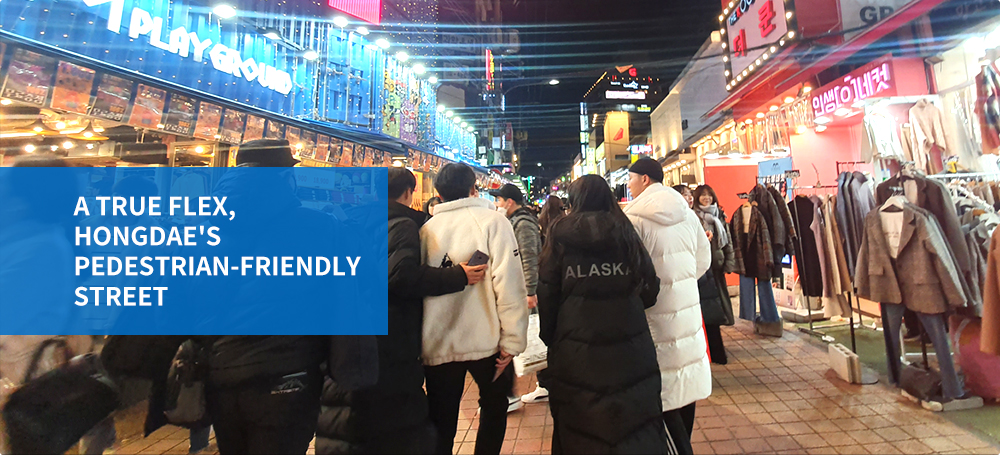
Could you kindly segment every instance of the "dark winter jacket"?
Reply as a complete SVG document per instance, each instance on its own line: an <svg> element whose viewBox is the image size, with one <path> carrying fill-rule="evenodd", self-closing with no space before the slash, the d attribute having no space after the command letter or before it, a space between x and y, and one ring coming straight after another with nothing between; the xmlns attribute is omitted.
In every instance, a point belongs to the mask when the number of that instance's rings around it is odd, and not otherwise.
<svg viewBox="0 0 1000 455"><path fill-rule="evenodd" d="M717 212L722 226L714 222L707 222L705 216L714 216L714 215L696 207L696 212L700 211L703 227L712 234L710 242L712 251L712 267L698 281L699 293L704 323L708 325L733 325L735 321L732 304L725 281L725 274L736 270L735 256L733 246L732 235L724 213L720 208ZM719 246L724 235L729 240L725 246ZM725 229L724 233L717 232L721 229Z"/></svg>
<svg viewBox="0 0 1000 455"><path fill-rule="evenodd" d="M785 229L784 244L786 254L792 254L796 251L797 236L798 234L786 201L784 197L776 188L769 186L767 188L775 204L775 207L781 219Z"/></svg>
<svg viewBox="0 0 1000 455"><path fill-rule="evenodd" d="M613 220L605 213L571 214L554 225L548 240L552 254L546 257L540 267L539 299L540 337L548 345L547 387L550 393L550 407L554 420L553 453L663 453L667 451L660 398L660 375L655 348L643 310L655 304L659 286L652 262L645 250L641 269L633 270L629 267L623 240L613 233Z"/></svg>
<svg viewBox="0 0 1000 455"><path fill-rule="evenodd" d="M376 386L348 393L332 380L326 382L322 396L322 409L317 431L316 454L347 453L429 453L434 447L434 430L428 419L427 399L422 388L424 379L421 355L423 297L460 292L468 283L462 266L439 268L421 265L419 230L426 220L426 214L392 201L388 209L388 263L389 283L388 335L378 336L379 378Z"/></svg>
<svg viewBox="0 0 1000 455"><path fill-rule="evenodd" d="M542 247L540 226L537 219L533 213L525 207L521 207L509 217L514 230L522 263L525 280L527 295L535 295L538 281L538 258Z"/></svg>
<svg viewBox="0 0 1000 455"><path fill-rule="evenodd" d="M769 280L772 275L774 264L774 259L770 235L767 224L760 210L753 206L750 213L749 233L744 231L744 211L742 207L735 210L730 223L730 228L734 245L734 253L736 265L735 273L745 276L757 278L763 280Z"/></svg>

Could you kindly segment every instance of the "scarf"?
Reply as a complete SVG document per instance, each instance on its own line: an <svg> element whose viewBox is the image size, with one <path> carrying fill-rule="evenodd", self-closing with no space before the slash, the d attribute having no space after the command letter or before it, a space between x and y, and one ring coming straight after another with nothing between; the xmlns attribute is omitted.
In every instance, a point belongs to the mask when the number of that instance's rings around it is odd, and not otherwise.
<svg viewBox="0 0 1000 455"><path fill-rule="evenodd" d="M704 227L707 230L713 227L719 242L719 248L723 248L730 244L729 233L727 228L723 221L719 220L722 216L721 211L715 203L709 206L702 206L695 204L695 211L701 220Z"/></svg>

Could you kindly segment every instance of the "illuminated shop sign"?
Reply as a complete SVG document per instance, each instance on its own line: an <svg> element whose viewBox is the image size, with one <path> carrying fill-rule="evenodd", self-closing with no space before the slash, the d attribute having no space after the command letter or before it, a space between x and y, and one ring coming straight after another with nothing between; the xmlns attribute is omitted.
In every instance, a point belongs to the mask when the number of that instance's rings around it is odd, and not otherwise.
<svg viewBox="0 0 1000 455"><path fill-rule="evenodd" d="M633 155L648 155L652 154L653 150L653 145L643 144L641 145L631 145L629 148L630 153Z"/></svg>
<svg viewBox="0 0 1000 455"><path fill-rule="evenodd" d="M486 64L486 72L487 90L491 91L495 89L495 62L493 54L491 50L487 49L485 52Z"/></svg>
<svg viewBox="0 0 1000 455"><path fill-rule="evenodd" d="M883 57L877 61L853 71L839 80L812 92L812 107L816 117L827 116L842 108L850 108L855 103L877 96L882 97L895 95L895 84L892 71L892 66L888 57Z"/></svg>
<svg viewBox="0 0 1000 455"><path fill-rule="evenodd" d="M380 23L382 6L380 0L328 0L328 6L335 9L355 17L376 25Z"/></svg>
<svg viewBox="0 0 1000 455"><path fill-rule="evenodd" d="M719 17L720 32L725 39L723 46L724 75L727 81L727 90L732 90L746 80L779 51L793 42L796 37L796 22L792 0L733 0Z"/></svg>
<svg viewBox="0 0 1000 455"><path fill-rule="evenodd" d="M606 99L612 99L635 100L646 100L646 93L643 91L630 91L608 90L605 95Z"/></svg>
<svg viewBox="0 0 1000 455"><path fill-rule="evenodd" d="M265 63L256 61L251 57L244 58L239 50L230 48L221 43L213 43L212 39L200 37L197 33L187 31L183 26L172 29L164 25L167 20L139 7L133 7L125 18L125 0L82 0L86 6L93 7L109 3L111 9L106 24L107 29L117 34L123 34L123 24L127 22L127 35L134 40L142 38L151 46L197 62L209 58L214 69L251 82L255 81L263 87L287 95L293 87L291 76L286 72Z"/></svg>

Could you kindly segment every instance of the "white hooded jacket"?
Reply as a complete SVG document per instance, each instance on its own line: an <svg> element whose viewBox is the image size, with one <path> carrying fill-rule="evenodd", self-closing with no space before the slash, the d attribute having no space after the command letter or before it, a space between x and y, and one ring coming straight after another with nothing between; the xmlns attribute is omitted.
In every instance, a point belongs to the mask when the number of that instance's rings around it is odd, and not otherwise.
<svg viewBox="0 0 1000 455"><path fill-rule="evenodd" d="M656 305L645 311L656 348L661 377L661 398L664 411L674 410L708 397L711 393L711 373L703 324L697 280L709 269L711 261L710 243L699 219L679 193L656 182L648 187L623 210L631 220L650 255L661 283Z"/></svg>
<svg viewBox="0 0 1000 455"><path fill-rule="evenodd" d="M516 239L511 223L503 214L498 213L492 203L484 199L470 197L438 204L434 211L435 215L420 230L423 263L433 267L445 266L449 260L453 266L468 261L478 249L490 256L484 280L473 286L468 286L461 292L424 299L423 334L423 360L425 365L433 366L453 362L480 360L496 353L501 348L508 354L517 355L524 351L526 345L528 314L526 286Z"/></svg>

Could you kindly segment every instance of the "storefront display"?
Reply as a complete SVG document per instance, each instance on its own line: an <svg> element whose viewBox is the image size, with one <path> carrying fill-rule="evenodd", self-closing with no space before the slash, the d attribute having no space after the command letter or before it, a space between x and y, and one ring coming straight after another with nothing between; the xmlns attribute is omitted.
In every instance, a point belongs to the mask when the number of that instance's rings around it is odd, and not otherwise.
<svg viewBox="0 0 1000 455"><path fill-rule="evenodd" d="M94 70L66 62L59 62L56 83L53 93L51 107L73 113L86 114L89 107L90 97L96 74Z"/></svg>

